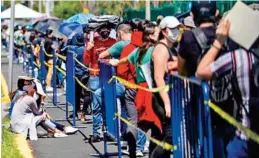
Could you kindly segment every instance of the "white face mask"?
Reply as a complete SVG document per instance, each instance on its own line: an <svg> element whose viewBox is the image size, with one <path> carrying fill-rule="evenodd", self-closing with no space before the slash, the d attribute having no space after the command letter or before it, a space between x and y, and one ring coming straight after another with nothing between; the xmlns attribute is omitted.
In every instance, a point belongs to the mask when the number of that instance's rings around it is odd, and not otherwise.
<svg viewBox="0 0 259 158"><path fill-rule="evenodd" d="M40 96L36 93L34 93L33 97L36 101L39 97Z"/></svg>
<svg viewBox="0 0 259 158"><path fill-rule="evenodd" d="M168 29L168 35L167 36L168 40L170 40L172 42L176 42L178 39L181 33L179 29Z"/></svg>

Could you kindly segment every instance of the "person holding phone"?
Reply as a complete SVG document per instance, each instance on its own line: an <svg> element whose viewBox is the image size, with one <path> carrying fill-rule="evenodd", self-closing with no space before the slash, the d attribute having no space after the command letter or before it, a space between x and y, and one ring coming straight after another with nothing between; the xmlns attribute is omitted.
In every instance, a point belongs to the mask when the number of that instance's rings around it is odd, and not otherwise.
<svg viewBox="0 0 259 158"><path fill-rule="evenodd" d="M86 45L83 56L84 64L88 67L95 70L91 70L89 71L90 75L88 86L91 90L96 91L99 87L100 89L99 78L99 71L97 71L98 68L99 70L98 63L98 58L99 54L107 49L117 42L116 41L116 40L110 37L109 36L111 31L111 27L105 24L106 25L102 25L98 30L97 28L97 34L98 32L99 36L94 38L92 42L91 39ZM97 100L97 96L93 93L91 98L92 102L93 120L93 137L92 142L97 142L101 141L100 135L100 131L102 126L102 114L101 107L98 103Z"/></svg>

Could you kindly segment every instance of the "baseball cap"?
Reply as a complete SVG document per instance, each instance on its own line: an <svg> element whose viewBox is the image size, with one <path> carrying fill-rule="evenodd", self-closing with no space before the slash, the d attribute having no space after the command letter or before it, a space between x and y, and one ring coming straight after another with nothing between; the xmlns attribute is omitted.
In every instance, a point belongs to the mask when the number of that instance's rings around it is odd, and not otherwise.
<svg viewBox="0 0 259 158"><path fill-rule="evenodd" d="M192 28L196 28L195 24L194 23L193 18L191 16L187 16L189 17L184 18L183 22L185 26L192 27Z"/></svg>
<svg viewBox="0 0 259 158"><path fill-rule="evenodd" d="M161 21L159 26L160 26L161 29L170 28L175 28L180 25L181 25L181 24L176 17L172 16L166 16L166 17L161 20L163 21Z"/></svg>

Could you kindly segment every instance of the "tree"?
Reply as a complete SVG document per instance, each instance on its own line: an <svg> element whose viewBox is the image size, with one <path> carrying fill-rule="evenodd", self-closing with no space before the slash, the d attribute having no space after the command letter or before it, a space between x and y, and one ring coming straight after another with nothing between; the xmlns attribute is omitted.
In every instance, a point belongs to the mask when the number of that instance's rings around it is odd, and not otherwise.
<svg viewBox="0 0 259 158"><path fill-rule="evenodd" d="M99 14L101 13L114 15L123 16L124 9L129 7L133 7L133 1L100 1L96 2L96 12L99 12Z"/></svg>
<svg viewBox="0 0 259 158"><path fill-rule="evenodd" d="M81 13L82 13L83 9L80 2L78 1L62 1L55 5L54 11L53 12L54 16L55 16L63 20L68 18L76 14Z"/></svg>

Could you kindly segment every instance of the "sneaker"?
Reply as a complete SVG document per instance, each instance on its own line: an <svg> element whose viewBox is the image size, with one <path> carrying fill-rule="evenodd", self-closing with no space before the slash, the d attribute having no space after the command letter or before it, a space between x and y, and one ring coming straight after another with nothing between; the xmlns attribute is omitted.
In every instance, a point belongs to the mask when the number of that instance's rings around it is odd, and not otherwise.
<svg viewBox="0 0 259 158"><path fill-rule="evenodd" d="M121 150L122 154L127 155L129 155L129 150L128 145L126 149L123 149Z"/></svg>
<svg viewBox="0 0 259 158"><path fill-rule="evenodd" d="M64 128L65 133L68 134L75 134L78 130L79 129L69 126L68 126Z"/></svg>
<svg viewBox="0 0 259 158"><path fill-rule="evenodd" d="M101 137L99 136L91 136L89 140L89 143L94 143L102 141Z"/></svg>
<svg viewBox="0 0 259 158"><path fill-rule="evenodd" d="M144 155L142 151L138 150L136 152L136 157L144 157Z"/></svg>
<svg viewBox="0 0 259 158"><path fill-rule="evenodd" d="M120 141L121 147L121 148L125 148L123 149L127 148L128 145L126 141Z"/></svg>
<svg viewBox="0 0 259 158"><path fill-rule="evenodd" d="M53 88L48 86L46 86L46 91L48 92L52 92L53 90Z"/></svg>
<svg viewBox="0 0 259 158"><path fill-rule="evenodd" d="M56 132L55 134L54 132L54 137L57 138L63 138L69 136L62 132Z"/></svg>
<svg viewBox="0 0 259 158"><path fill-rule="evenodd" d="M144 146L144 150L143 153L149 153L149 146L150 142L148 141L147 140Z"/></svg>

